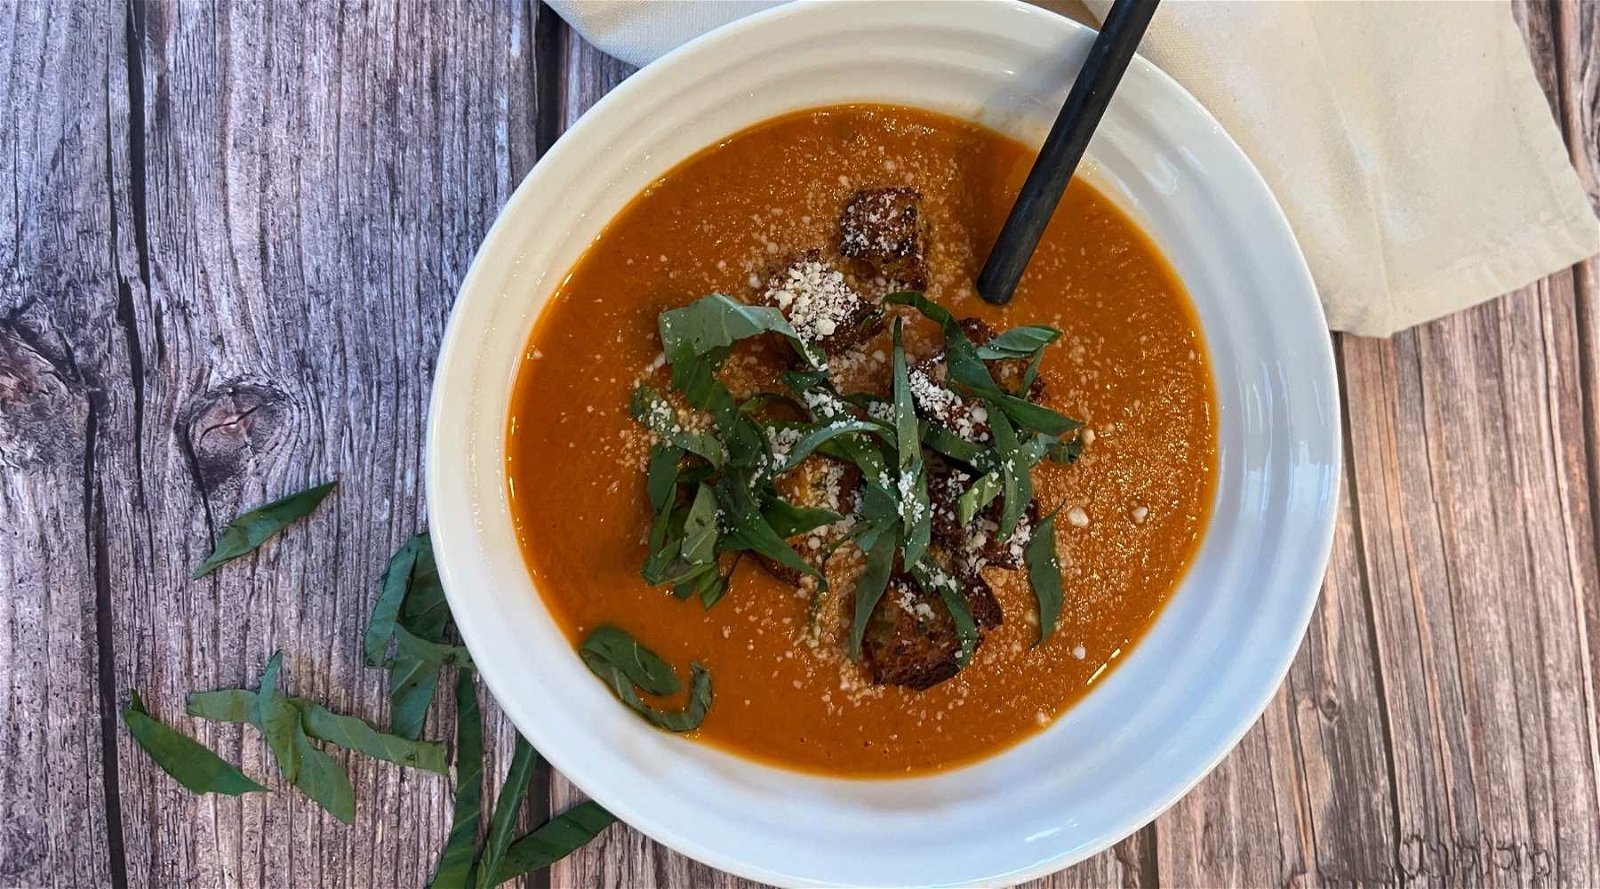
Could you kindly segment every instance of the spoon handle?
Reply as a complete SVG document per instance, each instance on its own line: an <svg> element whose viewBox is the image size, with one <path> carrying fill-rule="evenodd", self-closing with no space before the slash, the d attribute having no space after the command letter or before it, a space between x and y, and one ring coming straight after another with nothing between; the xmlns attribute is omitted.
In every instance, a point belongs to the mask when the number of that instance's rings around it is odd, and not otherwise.
<svg viewBox="0 0 1600 889"><path fill-rule="evenodd" d="M989 303L1002 306L1010 301L1026 267L1154 13L1160 0L1115 0L1026 179L976 282L979 294Z"/></svg>

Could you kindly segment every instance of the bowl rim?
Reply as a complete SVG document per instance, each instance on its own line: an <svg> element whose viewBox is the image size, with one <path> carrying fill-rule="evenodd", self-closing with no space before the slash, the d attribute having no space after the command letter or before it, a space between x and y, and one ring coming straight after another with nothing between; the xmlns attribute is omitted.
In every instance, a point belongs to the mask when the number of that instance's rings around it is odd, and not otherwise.
<svg viewBox="0 0 1600 889"><path fill-rule="evenodd" d="M443 382L453 373L464 373L473 344L462 325L459 307L474 291L484 290L485 267L507 249L512 218L532 199L530 185L548 161L584 151L585 135L597 126L613 106L624 104L690 63L704 48L791 17L807 15L813 7L834 5L827 0L794 0L747 15L692 39L643 68L603 96L557 139L520 181L482 241L461 284L442 337L429 405L424 471L428 504L445 502L448 491L441 476L438 444L446 434L439 424L448 387ZM1320 523L1320 536L1307 548L1321 568L1306 591L1296 590L1298 607L1285 617L1293 629L1293 646L1286 644L1273 666L1270 685L1248 705L1205 763L1162 801L1133 810L1119 820L1116 837L1127 837L1182 799L1224 759L1257 722L1282 685L1298 653L1317 603L1336 532L1337 506L1328 505ZM644 835L708 865L745 878L783 885L801 885L807 880L718 852L676 826L634 817L641 811L629 798L603 793L594 799ZM1297 280L1289 283L1316 297L1315 283L1279 201L1243 150L1196 98L1152 62L1137 54L1131 64L1213 125L1216 135L1243 160L1245 171L1266 198L1271 210L1267 223L1287 233ZM444 524L433 529L432 537L440 579L452 608L466 607L458 592L461 575L455 566L470 554L466 533ZM504 710L522 736L531 739L538 734L538 719L529 717L504 678L480 668L479 673ZM1331 341L1325 337L1314 354L1305 356L1319 378L1332 383L1320 407L1342 427L1337 375ZM1080 22L1017 0L990 0L1084 39L1097 32ZM1006 880L1023 881L1056 872L1117 841L1090 850L1064 850L1030 868L1007 875ZM1344 462L1342 434L1331 438L1329 490L1340 488ZM573 775L565 750L545 755L550 764L588 793ZM470 650L475 636L468 623L457 620L464 642ZM1315 317L1327 326L1320 300L1312 299Z"/></svg>

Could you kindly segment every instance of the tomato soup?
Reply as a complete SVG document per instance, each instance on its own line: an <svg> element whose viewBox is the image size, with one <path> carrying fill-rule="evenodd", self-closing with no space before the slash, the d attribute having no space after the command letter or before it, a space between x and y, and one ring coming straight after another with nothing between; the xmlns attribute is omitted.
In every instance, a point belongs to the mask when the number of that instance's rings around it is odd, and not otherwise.
<svg viewBox="0 0 1600 889"><path fill-rule="evenodd" d="M791 768L848 776L902 775L954 767L997 752L1051 723L1130 653L1179 584L1204 532L1213 499L1217 431L1212 383L1198 323L1180 281L1140 229L1082 177L1071 183L1011 303L987 305L974 293L973 280L1034 158L1029 148L988 129L918 109L854 104L809 110L762 123L700 151L653 183L610 222L562 283L531 334L513 397L506 456L511 509L530 572L551 613L576 645L602 624L618 627L682 672L690 661L705 665L716 697L693 737L744 756ZM714 606L679 598L641 578L653 522L645 484L651 438L629 413L635 385L666 379L657 316L714 292L756 304L783 258L810 250L841 268L841 212L862 188L916 193L926 236L920 291L959 317L981 319L995 330L1043 324L1061 331L1038 364L1045 405L1085 424L1074 433L1082 455L1071 465L1043 460L1030 471L1038 515L1053 514L1061 590L1059 620L1040 645L1039 608L1024 571L985 567L982 575L1004 615L958 673L923 689L876 683L848 653L850 576L830 563L828 590L795 585L743 559ZM781 369L783 341L741 343L724 367L748 390L764 389ZM834 362L865 385L890 386L890 332L887 324ZM938 349L940 328L905 306L888 305L883 315L903 322L908 361ZM849 283L876 300L895 285L849 270ZM683 693L659 701L664 708L682 704Z"/></svg>

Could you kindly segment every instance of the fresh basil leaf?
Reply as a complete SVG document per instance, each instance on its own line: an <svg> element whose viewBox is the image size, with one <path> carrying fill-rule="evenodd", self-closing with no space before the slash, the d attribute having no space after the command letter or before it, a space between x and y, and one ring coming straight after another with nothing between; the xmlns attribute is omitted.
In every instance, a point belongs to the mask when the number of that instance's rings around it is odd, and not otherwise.
<svg viewBox="0 0 1600 889"><path fill-rule="evenodd" d="M650 694L661 696L675 694L680 688L680 682L673 668L623 630L612 625L602 625L589 634L581 648L616 668L631 682Z"/></svg>
<svg viewBox="0 0 1600 889"><path fill-rule="evenodd" d="M633 418L655 435L660 443L695 454L719 467L725 459L722 446L714 436L704 431L684 428L675 408L660 393L641 383L634 388L630 402L630 410Z"/></svg>
<svg viewBox="0 0 1600 889"><path fill-rule="evenodd" d="M851 660L859 662L863 637L872 613L885 593L894 562L898 542L894 533L885 533L875 537L870 546L865 547L866 565L857 580L854 598L854 613L850 632L848 652Z"/></svg>
<svg viewBox="0 0 1600 889"><path fill-rule="evenodd" d="M587 801L577 805L518 839L508 848L494 877L495 885L552 865L588 843L616 821L616 817L593 801Z"/></svg>
<svg viewBox="0 0 1600 889"><path fill-rule="evenodd" d="M956 500L956 517L959 526L965 527L1002 492L1002 479L1000 474L991 472L978 477Z"/></svg>
<svg viewBox="0 0 1600 889"><path fill-rule="evenodd" d="M786 540L800 534L840 521L843 517L840 513L826 509L796 506L778 497L772 497L762 511L762 515L777 534Z"/></svg>
<svg viewBox="0 0 1600 889"><path fill-rule="evenodd" d="M398 625L420 638L442 643L453 624L451 612L439 577L431 546L431 537L425 532L418 535L415 567L404 597L397 621Z"/></svg>
<svg viewBox="0 0 1600 889"><path fill-rule="evenodd" d="M752 550L803 574L823 580L819 571L801 558L761 515L749 489L743 481L725 474L716 482L715 491L727 527L722 546L727 551Z"/></svg>
<svg viewBox="0 0 1600 889"><path fill-rule="evenodd" d="M439 774L448 774L447 750L440 742L413 740L382 732L359 718L336 714L313 702L293 697L290 702L301 711L304 732L314 739L359 752L375 759Z"/></svg>
<svg viewBox="0 0 1600 889"><path fill-rule="evenodd" d="M288 702L300 711L302 728L313 739L357 751L376 759L440 774L448 773L447 751L441 742L411 740L382 732L359 718L336 714L306 698L290 697ZM228 689L192 693L188 696L187 711L190 715L214 721L233 723L251 723L255 692L247 689Z"/></svg>
<svg viewBox="0 0 1600 889"><path fill-rule="evenodd" d="M796 468L822 445L841 436L863 434L870 434L885 438L884 430L881 425L873 421L839 419L813 429L798 439L790 449L785 461L773 471L773 476L781 475Z"/></svg>
<svg viewBox="0 0 1600 889"><path fill-rule="evenodd" d="M251 721L262 732L282 774L290 784L297 784L300 776L300 746L296 742L296 736L301 733L299 713L276 688L282 660L281 652L273 652L261 677L251 711Z"/></svg>
<svg viewBox="0 0 1600 889"><path fill-rule="evenodd" d="M958 461L976 467L987 452L986 448L959 436L939 425L925 422L922 426L922 443L937 452Z"/></svg>
<svg viewBox="0 0 1600 889"><path fill-rule="evenodd" d="M1084 445L1081 438L1074 437L1072 439L1054 442L1047 450L1047 456L1051 461L1059 464L1070 465L1076 463L1082 456Z"/></svg>
<svg viewBox="0 0 1600 889"><path fill-rule="evenodd" d="M437 688L441 666L438 662L416 651L405 652L397 651L389 671L390 732L406 739L418 739L424 727L427 713Z"/></svg>
<svg viewBox="0 0 1600 889"><path fill-rule="evenodd" d="M886 295L883 299L887 303L910 306L916 309L922 314L942 327L948 328L957 324L954 317L948 310L928 299L922 293L915 291L902 291Z"/></svg>
<svg viewBox="0 0 1600 889"><path fill-rule="evenodd" d="M1013 328L1003 332L987 343L977 347L977 356L983 360L995 360L1028 358L1037 354L1061 336L1061 331L1052 327L1036 325Z"/></svg>
<svg viewBox="0 0 1600 889"><path fill-rule="evenodd" d="M668 357L685 352L695 355L703 355L715 350L728 348L738 341L767 332L776 333L786 338L800 355L814 367L823 365L823 357L801 338L779 310L771 307L746 305L724 294L710 294L688 305L661 313L658 320L659 334Z"/></svg>
<svg viewBox="0 0 1600 889"><path fill-rule="evenodd" d="M920 559L930 542L932 510L928 493L926 475L921 453L920 425L915 413L910 385L908 364L902 341L902 320L896 317L892 332L893 353L892 362L894 426L898 469L897 488L899 511L905 531L903 543L905 563L911 564Z"/></svg>
<svg viewBox="0 0 1600 889"><path fill-rule="evenodd" d="M500 873L505 853L512 839L511 833L538 759L538 754L531 745L519 734L505 780L496 801L487 835L476 868L476 884L479 889L490 889L499 882L495 876Z"/></svg>
<svg viewBox="0 0 1600 889"><path fill-rule="evenodd" d="M1035 527L1025 548L1024 555L1031 587L1034 592L1038 607L1039 635L1036 645L1044 642L1054 631L1061 607L1063 596L1061 572L1056 552L1055 515L1053 511Z"/></svg>
<svg viewBox="0 0 1600 889"><path fill-rule="evenodd" d="M1002 503L998 534L1002 540L1007 539L1013 534L1032 496L1030 464L1021 452L1021 444L1016 431L1006 416L991 408L991 429L1001 469L1001 491Z"/></svg>
<svg viewBox="0 0 1600 889"><path fill-rule="evenodd" d="M691 662L691 683L689 704L681 711L660 711L645 703L639 696L633 685L618 667L589 651L579 651L586 666L609 686L617 698L657 728L679 733L692 731L701 724L712 702L712 692L709 675L703 666L696 662Z"/></svg>
<svg viewBox="0 0 1600 889"><path fill-rule="evenodd" d="M981 639L979 631L959 582L943 568L925 558L912 566L911 574L921 588L931 594L938 595L950 614L955 625L960 646L957 657L958 666L964 667L968 665Z"/></svg>
<svg viewBox="0 0 1600 889"><path fill-rule="evenodd" d="M1057 412L1006 392L1000 388L979 356L979 352L950 313L915 292L888 295L884 300L915 307L925 316L941 324L945 337L945 352L948 379L958 387L994 403L1018 425L1029 431L1058 436L1078 427L1080 423ZM991 425L994 414L991 410Z"/></svg>
<svg viewBox="0 0 1600 889"><path fill-rule="evenodd" d="M1041 349L1040 351L1034 354L1014 394L1022 398L1026 399L1031 388L1039 373L1044 353Z"/></svg>
<svg viewBox="0 0 1600 889"><path fill-rule="evenodd" d="M685 520L683 542L680 548L680 555L684 562L691 565L703 565L713 563L716 557L716 548L719 536L717 503L715 495L710 485L702 483L698 487Z"/></svg>
<svg viewBox="0 0 1600 889"><path fill-rule="evenodd" d="M354 791L347 774L329 755L315 746L300 725L296 723L291 735L298 767L298 775L293 784L303 793L343 823L354 823L355 813Z"/></svg>
<svg viewBox="0 0 1600 889"><path fill-rule="evenodd" d="M418 534L407 540L391 557L387 565L378 597L373 609L368 628L363 639L363 648L367 663L371 666L382 664L387 658L387 649L403 604L414 583L419 563L425 560L431 568L432 557L430 541L426 534Z"/></svg>
<svg viewBox="0 0 1600 889"><path fill-rule="evenodd" d="M197 794L217 793L234 796L267 790L197 741L161 723L149 715L138 692L132 690L129 703L122 709L123 720L134 740L161 769L190 791Z"/></svg>
<svg viewBox="0 0 1600 889"><path fill-rule="evenodd" d="M647 473L647 498L653 512L658 516L666 512L672 504L676 493L679 476L679 464L685 452L683 449L658 443L652 447L649 458Z"/></svg>
<svg viewBox="0 0 1600 889"><path fill-rule="evenodd" d="M586 666L607 684L621 701L655 726L672 732L687 732L699 727L714 700L709 674L701 664L692 662L689 701L682 711L660 711L645 703L635 689L636 677L650 679L652 686L640 685L646 689L667 687L660 673L662 669L670 670L654 653L640 645L623 631L613 627L602 627L606 642L592 647L588 639L578 652ZM676 676L672 674L673 690L678 688Z"/></svg>
<svg viewBox="0 0 1600 889"><path fill-rule="evenodd" d="M294 521L307 515L333 490L338 482L328 482L290 495L239 515L222 531L212 553L194 569L190 579L196 579L210 573L225 562L247 555Z"/></svg>
<svg viewBox="0 0 1600 889"><path fill-rule="evenodd" d="M456 780L451 829L427 889L465 889L472 885L472 870L482 803L484 746L482 724L473 675L471 669L462 669L457 673L456 688L457 716L456 739Z"/></svg>

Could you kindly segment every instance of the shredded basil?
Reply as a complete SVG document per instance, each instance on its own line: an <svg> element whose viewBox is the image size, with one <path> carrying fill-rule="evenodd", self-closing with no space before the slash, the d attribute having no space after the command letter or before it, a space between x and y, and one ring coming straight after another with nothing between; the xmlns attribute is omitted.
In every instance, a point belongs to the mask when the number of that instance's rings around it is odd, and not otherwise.
<svg viewBox="0 0 1600 889"><path fill-rule="evenodd" d="M121 714L130 734L135 741L160 768L192 793L201 794L217 793L234 796L267 790L263 786L198 742L150 717L138 692L131 690L129 703L124 707Z"/></svg>
<svg viewBox="0 0 1600 889"><path fill-rule="evenodd" d="M1063 600L1061 572L1056 552L1055 512L1040 521L1034 530L1025 550L1025 559L1030 582L1038 605L1039 636L1035 644L1043 643L1054 631Z"/></svg>
<svg viewBox="0 0 1600 889"><path fill-rule="evenodd" d="M197 579L213 571L225 562L250 554L270 538L295 521L311 513L336 486L337 482L329 482L290 495L239 515L221 533L211 554L194 569L190 579Z"/></svg>
<svg viewBox="0 0 1600 889"><path fill-rule="evenodd" d="M644 702L639 696L636 686L652 694L671 694L679 689L677 677L672 675L670 687L661 674L662 670L670 671L659 657L618 628L607 626L595 631L603 637L597 644L591 645L594 633L579 650L580 657L589 669L604 681L621 701L657 728L680 733L699 728L714 701L709 672L699 663L691 661L689 701L684 709L676 711L661 711ZM671 689L667 691L653 691L652 688ZM652 685L645 685L640 679L648 680Z"/></svg>

